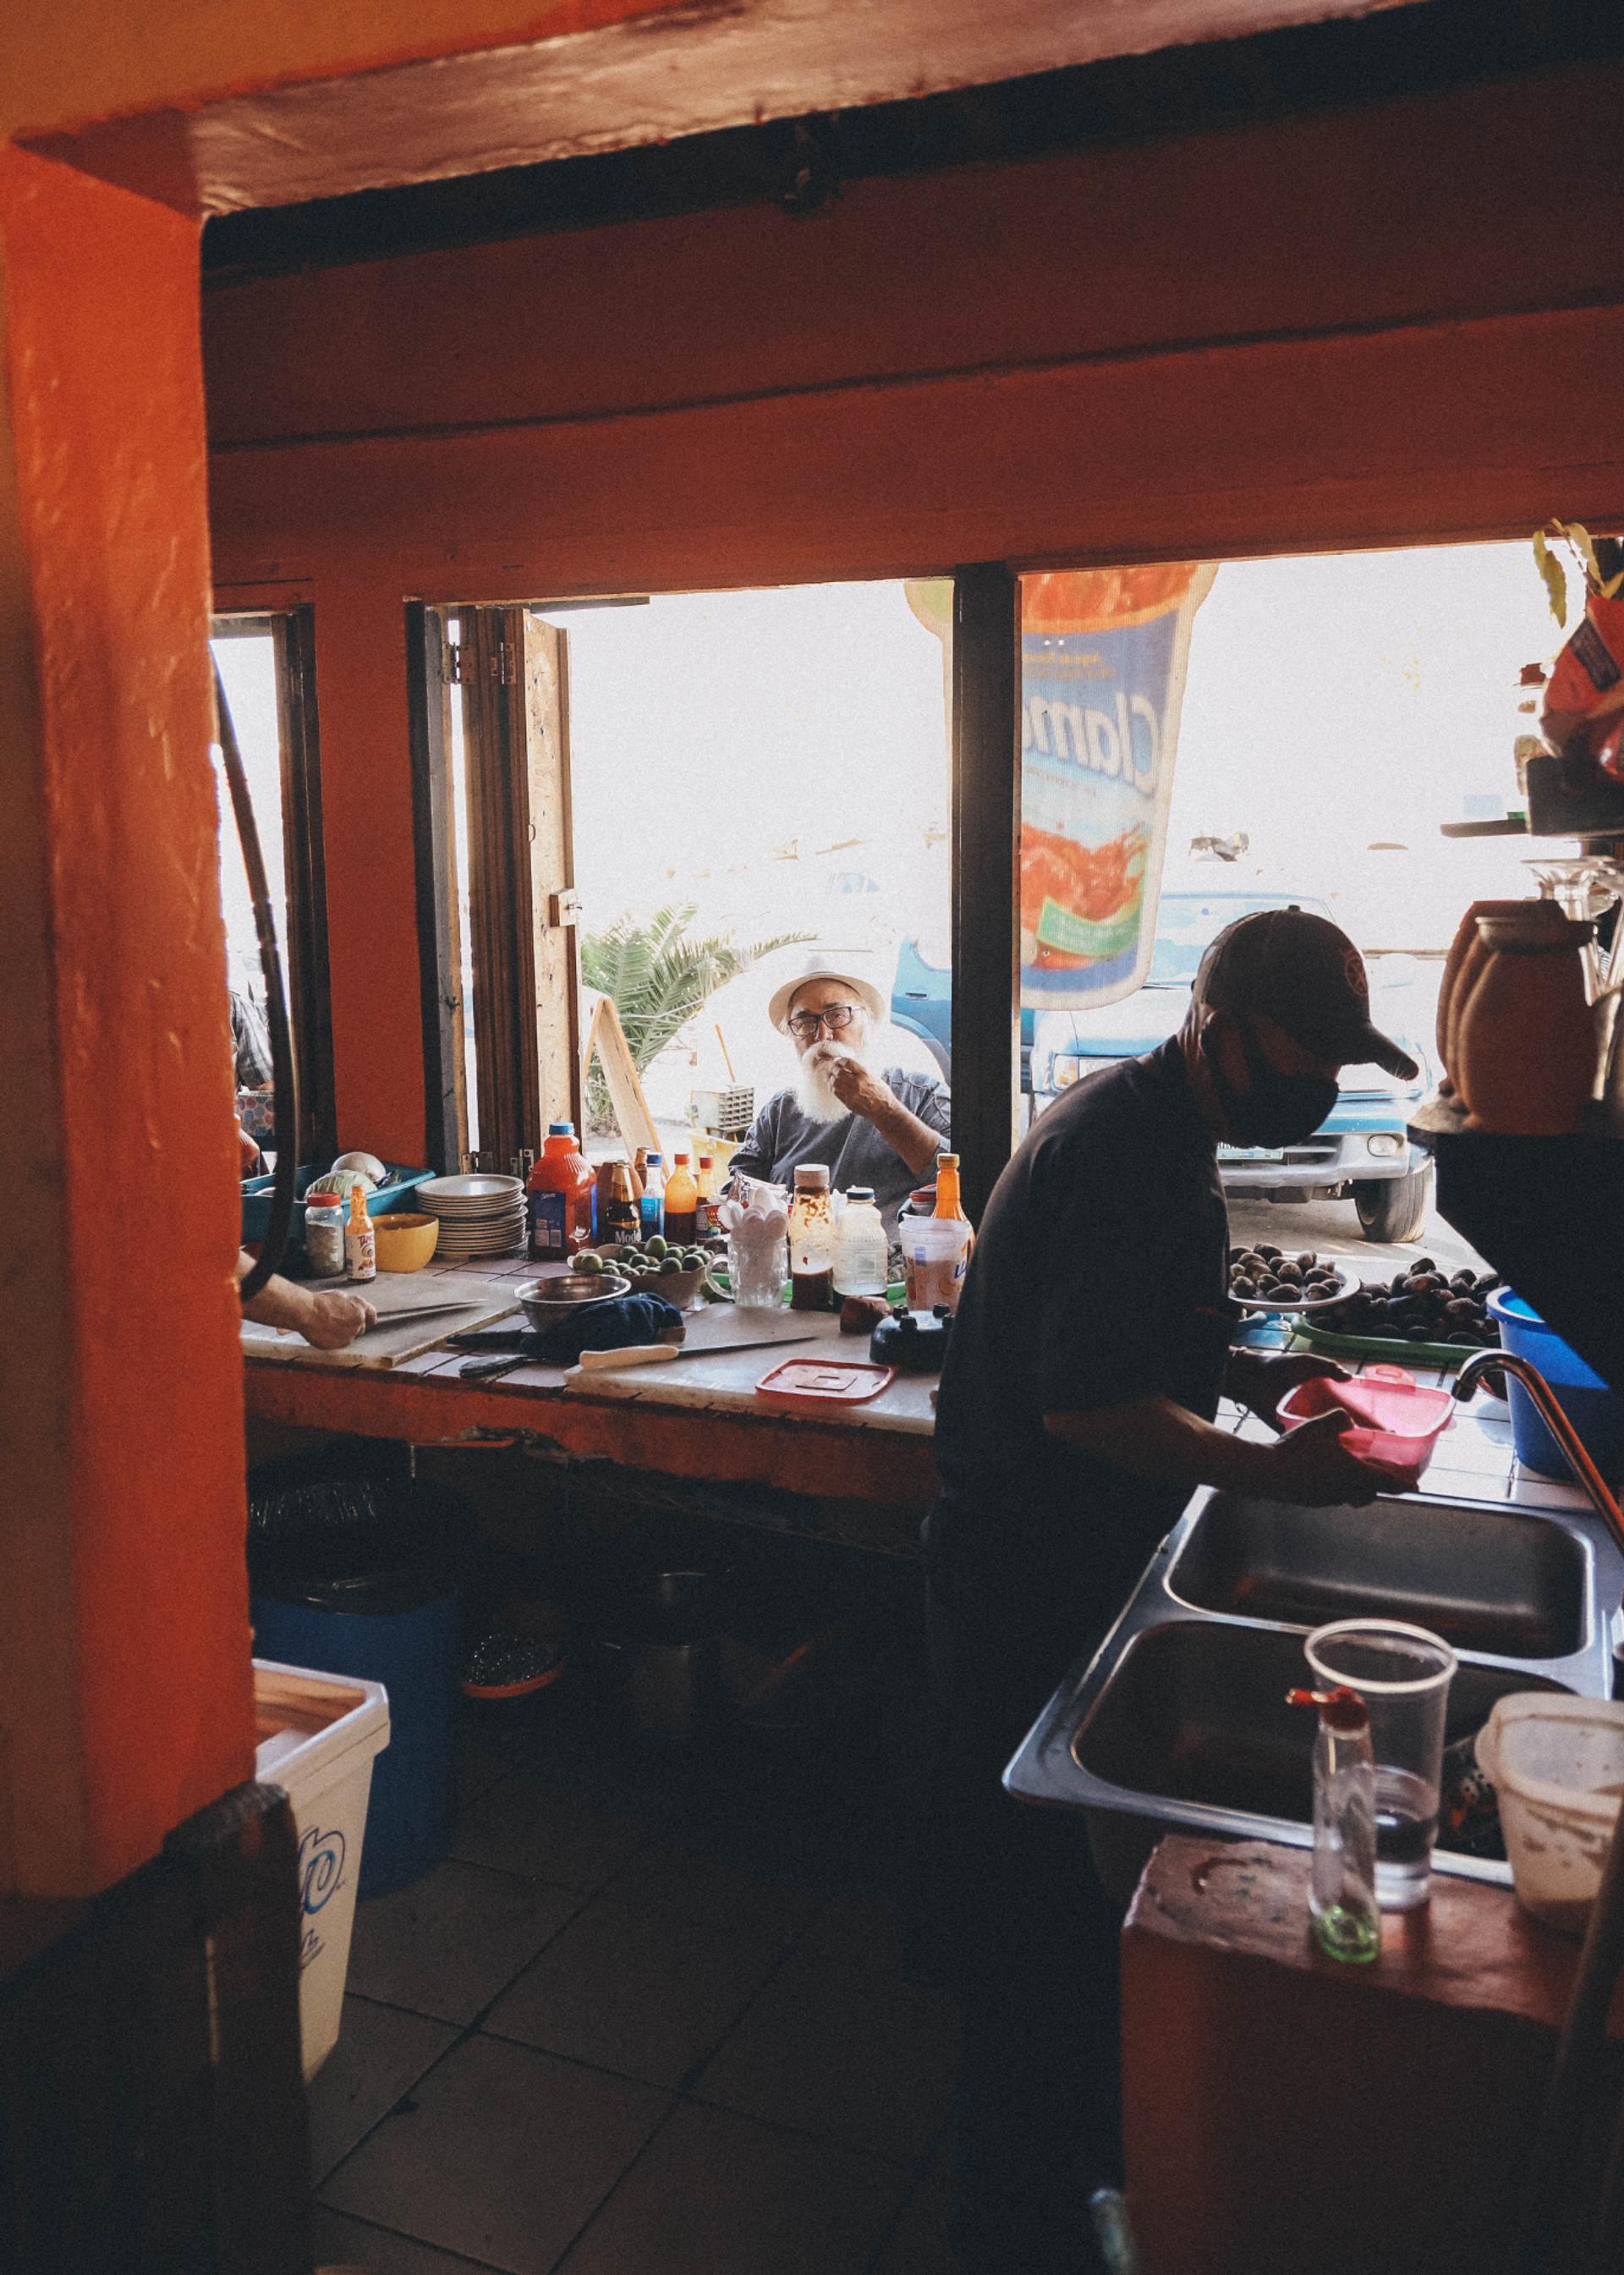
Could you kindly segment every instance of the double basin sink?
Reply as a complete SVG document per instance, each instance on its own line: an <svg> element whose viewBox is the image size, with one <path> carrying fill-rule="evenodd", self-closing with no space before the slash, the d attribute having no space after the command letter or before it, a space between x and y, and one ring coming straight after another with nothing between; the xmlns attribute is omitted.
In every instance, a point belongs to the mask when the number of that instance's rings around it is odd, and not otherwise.
<svg viewBox="0 0 1624 2275"><path fill-rule="evenodd" d="M1057 1690L1005 1775L1008 1789L1020 1800L1084 1809L1097 1862L1108 1886L1125 1900L1156 1841L1169 1829L1306 1844L1311 1838L1312 1717L1286 1705L1286 1690L1310 1679L1302 1651L1304 1635L1324 1621L1372 1614L1413 1621L1446 1637L1461 1658L1451 1691L1446 1743L1476 1734L1502 1694L1544 1687L1601 1697L1612 1690L1612 1620L1624 1590L1624 1557L1600 1521L1583 1513L1394 1493L1362 1508L1296 1507L1203 1488L1161 1546L1105 1643ZM1439 1850L1435 1868L1509 1884L1507 1866Z"/></svg>

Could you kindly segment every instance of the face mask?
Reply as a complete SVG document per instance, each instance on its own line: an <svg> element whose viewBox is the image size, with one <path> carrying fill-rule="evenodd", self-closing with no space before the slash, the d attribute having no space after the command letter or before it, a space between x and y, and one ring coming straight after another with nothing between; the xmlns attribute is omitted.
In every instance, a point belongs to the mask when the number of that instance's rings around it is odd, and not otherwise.
<svg viewBox="0 0 1624 2275"><path fill-rule="evenodd" d="M1244 1020L1236 1020L1235 1026L1248 1074L1248 1088L1240 1092L1230 1084L1222 1066L1217 1032L1210 1023L1202 1032L1200 1045L1219 1101L1227 1137L1235 1144L1273 1148L1299 1143L1318 1129L1333 1109L1340 1095L1337 1081L1326 1077L1287 1075L1274 1068Z"/></svg>

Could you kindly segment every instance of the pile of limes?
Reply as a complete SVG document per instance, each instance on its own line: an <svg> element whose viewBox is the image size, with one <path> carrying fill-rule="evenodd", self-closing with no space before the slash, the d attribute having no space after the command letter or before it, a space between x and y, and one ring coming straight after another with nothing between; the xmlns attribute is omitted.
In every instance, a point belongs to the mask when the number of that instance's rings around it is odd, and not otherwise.
<svg viewBox="0 0 1624 2275"><path fill-rule="evenodd" d="M684 1249L671 1245L661 1236L654 1236L637 1249L627 1250L608 1260L592 1251L583 1251L575 1260L575 1269L586 1276L607 1272L617 1273L633 1280L672 1277L686 1272L705 1270L709 1259L699 1248Z"/></svg>

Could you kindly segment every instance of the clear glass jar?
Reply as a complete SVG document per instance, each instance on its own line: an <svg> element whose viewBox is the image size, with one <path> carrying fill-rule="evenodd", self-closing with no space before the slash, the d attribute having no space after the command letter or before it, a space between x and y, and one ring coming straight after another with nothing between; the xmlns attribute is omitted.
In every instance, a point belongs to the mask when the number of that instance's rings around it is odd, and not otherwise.
<svg viewBox="0 0 1624 2275"><path fill-rule="evenodd" d="M789 1208L789 1237L792 1309L828 1310L833 1303L836 1229L828 1167L821 1164L801 1164L795 1169L795 1191Z"/></svg>
<svg viewBox="0 0 1624 2275"><path fill-rule="evenodd" d="M312 1276L320 1279L338 1278L345 1272L344 1227L344 1206L341 1196L313 1196L305 1205L305 1243Z"/></svg>

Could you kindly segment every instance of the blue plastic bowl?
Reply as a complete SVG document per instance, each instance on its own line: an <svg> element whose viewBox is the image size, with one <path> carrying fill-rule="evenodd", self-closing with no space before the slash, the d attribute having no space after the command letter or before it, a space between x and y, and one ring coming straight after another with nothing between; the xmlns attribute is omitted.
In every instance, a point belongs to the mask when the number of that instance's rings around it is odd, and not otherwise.
<svg viewBox="0 0 1624 2275"><path fill-rule="evenodd" d="M1506 1349L1530 1363L1548 1382L1598 1469L1608 1478L1624 1478L1624 1401L1522 1299L1507 1291L1498 1291L1488 1300ZM1508 1374L1507 1382L1514 1447L1518 1460L1543 1476L1566 1479L1573 1476L1570 1466L1522 1385Z"/></svg>

